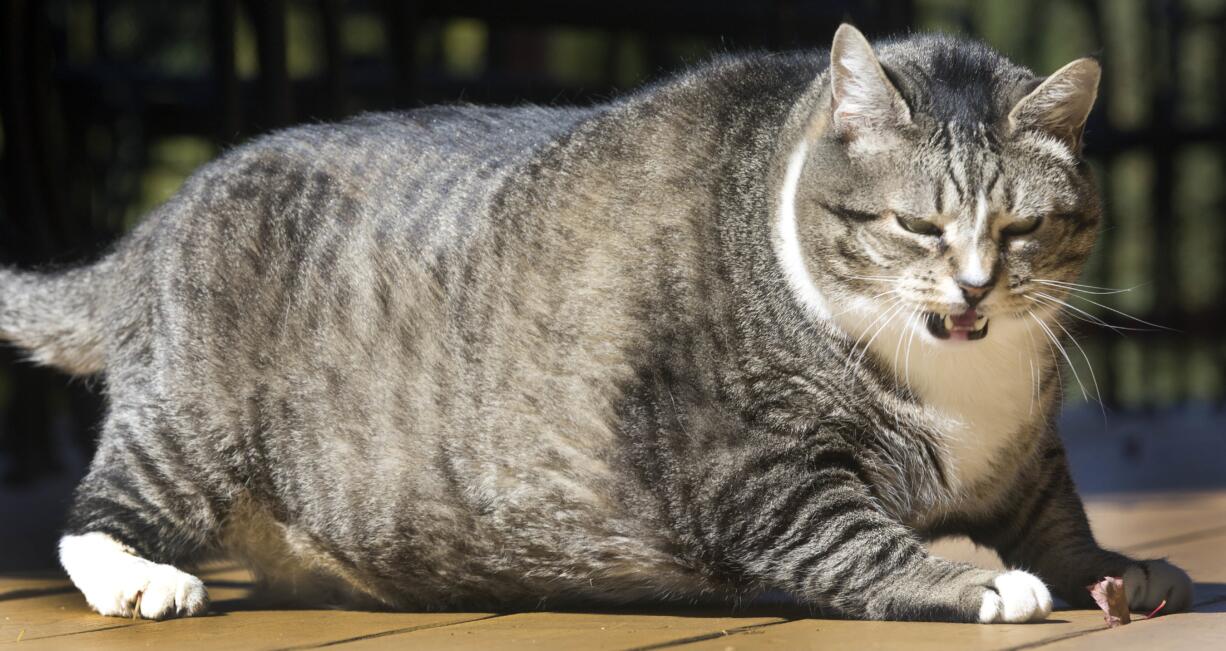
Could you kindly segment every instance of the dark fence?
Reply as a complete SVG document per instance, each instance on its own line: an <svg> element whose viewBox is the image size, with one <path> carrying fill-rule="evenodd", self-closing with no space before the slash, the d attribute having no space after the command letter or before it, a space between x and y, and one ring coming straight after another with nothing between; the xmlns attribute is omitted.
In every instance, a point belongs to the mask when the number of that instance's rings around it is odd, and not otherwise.
<svg viewBox="0 0 1226 651"><path fill-rule="evenodd" d="M1109 209L1100 249L1085 282L1133 290L1092 296L1078 307L1111 323L1143 329L1122 336L1103 328L1084 328L1071 354L1091 399L1096 394L1088 364L1106 405L1148 407L1223 399L1226 365L1223 195L1226 73L1226 7L1221 3L1127 0L1038 0L1028 3L939 0L905 2L693 1L406 2L366 0L200 0L170 3L130 0L6 1L0 9L0 115L2 119L3 199L0 203L0 262L27 265L65 264L98 255L149 208L169 195L194 166L254 134L297 122L335 119L361 111L411 107L434 102L519 103L581 103L601 99L719 51L824 47L839 22L850 19L872 37L939 28L977 35L1042 73L1088 51L1103 56L1107 77L1088 134L1088 149L1101 170ZM56 442L74 438L88 444L101 405L86 385L16 363L9 350L0 363L0 449L9 460L9 479L36 475L56 464ZM1119 310L1175 331L1146 327L1112 311Z"/></svg>

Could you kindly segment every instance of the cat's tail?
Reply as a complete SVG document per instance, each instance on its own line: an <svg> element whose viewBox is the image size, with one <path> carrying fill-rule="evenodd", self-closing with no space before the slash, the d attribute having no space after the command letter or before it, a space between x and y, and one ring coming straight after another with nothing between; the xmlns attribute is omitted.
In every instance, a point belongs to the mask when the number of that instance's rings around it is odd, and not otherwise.
<svg viewBox="0 0 1226 651"><path fill-rule="evenodd" d="M25 272L0 267L0 341L7 340L26 350L31 360L37 363L53 366L74 374L87 375L103 370L105 356L99 306L109 265L104 261L96 265L49 273Z"/></svg>

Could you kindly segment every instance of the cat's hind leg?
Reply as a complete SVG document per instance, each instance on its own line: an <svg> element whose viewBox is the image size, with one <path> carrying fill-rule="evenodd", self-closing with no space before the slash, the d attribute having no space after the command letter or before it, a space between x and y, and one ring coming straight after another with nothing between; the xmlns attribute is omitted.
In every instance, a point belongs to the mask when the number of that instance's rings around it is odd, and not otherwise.
<svg viewBox="0 0 1226 651"><path fill-rule="evenodd" d="M201 474L175 444L172 432L150 426L119 409L110 414L89 473L77 490L65 534L59 546L61 564L91 606L102 615L159 619L200 614L208 609L208 596L203 582L173 565L190 561L210 546L218 520L215 506L195 484Z"/></svg>

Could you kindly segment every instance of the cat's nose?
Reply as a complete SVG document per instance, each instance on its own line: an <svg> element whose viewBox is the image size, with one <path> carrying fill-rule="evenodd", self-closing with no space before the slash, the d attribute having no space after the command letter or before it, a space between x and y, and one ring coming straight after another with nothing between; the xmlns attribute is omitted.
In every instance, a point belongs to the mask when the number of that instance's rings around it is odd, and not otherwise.
<svg viewBox="0 0 1226 651"><path fill-rule="evenodd" d="M991 279L984 281L978 281L965 278L957 278L955 280L967 304L972 308L976 307L986 296L991 290L995 283Z"/></svg>

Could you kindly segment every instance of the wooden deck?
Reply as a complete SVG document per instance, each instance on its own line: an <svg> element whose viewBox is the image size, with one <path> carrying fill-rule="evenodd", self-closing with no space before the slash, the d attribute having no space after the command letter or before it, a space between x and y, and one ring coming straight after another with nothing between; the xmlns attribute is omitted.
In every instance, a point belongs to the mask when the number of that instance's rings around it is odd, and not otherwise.
<svg viewBox="0 0 1226 651"><path fill-rule="evenodd" d="M1113 649L1226 649L1226 490L1195 493L1138 494L1094 500L1089 505L1095 529L1103 543L1141 557L1166 556L1189 571L1198 583L1195 611L1142 621L1114 630L1106 630L1100 612L1059 609L1046 623L1026 625L967 625L847 621L810 618L788 610L573 613L389 613L268 609L249 599L247 576L238 569L219 567L203 572L214 602L211 616L161 622L101 617L89 611L80 595L63 577L50 574L0 576L0 649L127 649L149 647L173 649L304 649L329 646L350 649L397 647L461 649L787 649L830 648L885 649L1060 649L1109 646ZM936 553L997 566L992 554L955 542L937 544Z"/></svg>

